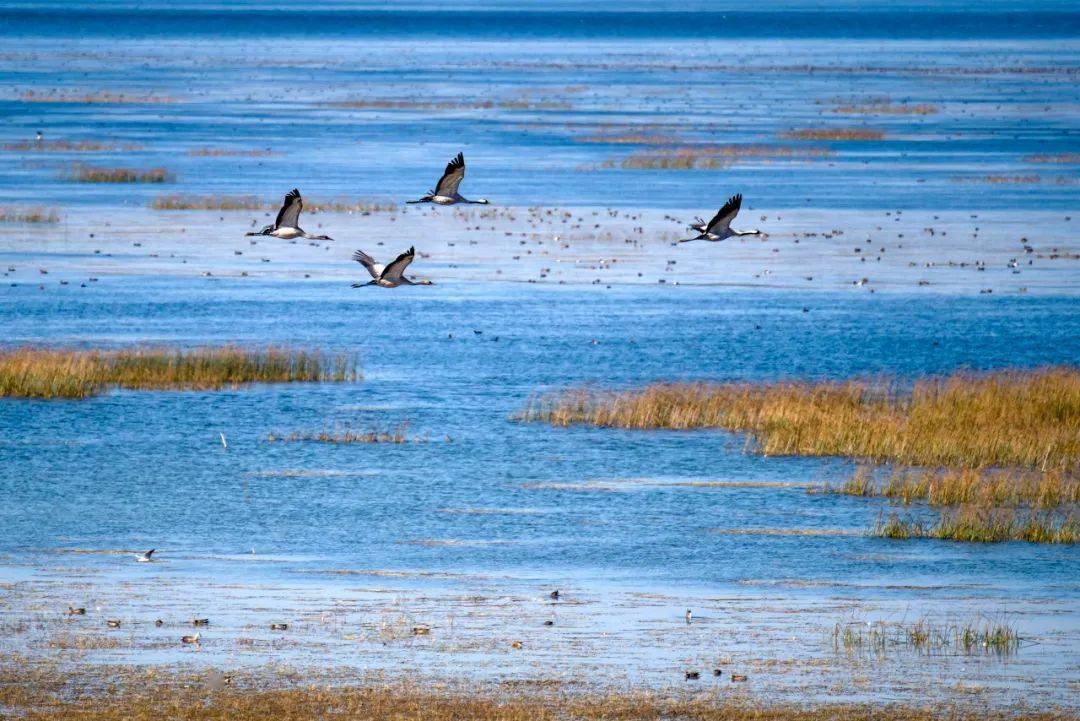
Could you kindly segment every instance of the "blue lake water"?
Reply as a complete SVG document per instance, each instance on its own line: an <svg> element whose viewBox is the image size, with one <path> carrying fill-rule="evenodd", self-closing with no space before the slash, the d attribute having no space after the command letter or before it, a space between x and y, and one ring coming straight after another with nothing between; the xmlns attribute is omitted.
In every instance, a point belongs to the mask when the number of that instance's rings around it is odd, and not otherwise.
<svg viewBox="0 0 1080 721"><path fill-rule="evenodd" d="M824 11L798 4L747 10L634 3L632 13L533 4L524 13L496 3L435 11L344 3L243 5L29 2L0 6L0 206L56 208L57 225L0 224L0 263L10 270L0 291L0 344L74 346L273 344L356 354L365 376L356 383L250 387L213 393L116 392L84 401L0 401L0 572L11 613L30 613L36 604L97 601L118 615L164 600L186 610L190 597L244 629L238 608L272 596L285 610L304 608L314 594L348 596L364 570L460 580L421 586L425 595L486 590L535 599L557 586L587 601L580 623L605 621L616 638L725 596L758 603L822 604L815 622L828 626L854 603L871 618L1015 613L1021 632L1036 640L1014 667L947 665L942 682L1003 674L992 700L1009 701L1023 687L1034 698L1070 704L1067 682L1080 633L1080 556L1073 546L884 541L866 536L887 505L808 491L851 474L851 460L760 457L737 434L558 429L513 420L536 392L584 384L621 386L666 379L749 380L891 376L906 382L929 373L1080 363L1080 309L1076 235L1080 17L1067 3L912 6L863 12L841 2ZM296 185L309 197L402 202L425 192L458 149L469 158L463 194L492 198L496 215L404 212L304 216L332 231L337 244L310 246L244 239L263 211L149 211L160 194L249 195L271 202ZM770 231L770 244L669 247L682 219L705 214L736 191L747 198L738 222ZM413 243L424 255L412 267L438 284L424 288L350 290L352 247L387 256ZM268 433L391 429L403 423L425 443L361 445L267 442ZM730 147L719 166L684 171L623 167L635 152ZM737 622L758 629L736 658L774 657L792 619L748 607ZM70 179L72 164L169 169L169 184L79 184ZM851 256L852 244L885 245L921 255L891 263L884 293L855 293L850 279L885 266ZM667 645L645 659L626 655L637 642L592 651L634 679L687 658ZM543 282L561 232L577 252L563 286ZM880 130L881 139L843 142L792 138L790 130ZM581 228L526 222L528 207L570 209ZM657 284L659 268L676 254L692 285ZM108 144L93 152L33 147L36 130L48 140ZM815 260L785 260L806 229L843 232L806 241ZM632 593L667 594L664 609L643 620ZM1033 243L1037 263L1015 277L1004 261ZM994 267L933 270L923 262L986 258ZM910 670L901 662L881 666L900 700ZM148 569L118 552L152 547L162 560ZM797 285L807 275L847 274L823 286ZM922 293L917 274L954 279ZM230 583L258 588L230 607ZM123 660L162 660L136 644ZM830 654L823 641L795 655ZM395 588L409 604L415 579Z"/></svg>

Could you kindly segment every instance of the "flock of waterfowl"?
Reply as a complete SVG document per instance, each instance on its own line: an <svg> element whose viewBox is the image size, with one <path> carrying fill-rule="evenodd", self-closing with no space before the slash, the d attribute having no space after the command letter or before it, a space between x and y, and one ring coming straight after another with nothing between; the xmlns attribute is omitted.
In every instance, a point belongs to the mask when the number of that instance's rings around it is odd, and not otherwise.
<svg viewBox="0 0 1080 721"><path fill-rule="evenodd" d="M353 283L352 288L371 286L392 288L404 285L434 285L431 280L414 280L405 275L405 271L415 258L415 248L411 247L384 266L362 250L354 251L353 260L364 266L373 280ZM299 190L295 188L288 192L273 224L267 225L257 232L247 232L246 236L271 236L282 239L334 240L327 235L312 235L299 226L299 216L304 204ZM486 198L471 200L459 194L458 189L465 175L465 159L460 151L447 165L435 188L417 200L407 201L408 204L431 203L442 205L467 204L491 204ZM731 224L741 208L742 194L736 194L729 199L708 223L699 218L689 227L699 233L696 237L684 239L679 242L699 240L718 242L733 237L762 235L760 230L738 231L731 228Z"/></svg>

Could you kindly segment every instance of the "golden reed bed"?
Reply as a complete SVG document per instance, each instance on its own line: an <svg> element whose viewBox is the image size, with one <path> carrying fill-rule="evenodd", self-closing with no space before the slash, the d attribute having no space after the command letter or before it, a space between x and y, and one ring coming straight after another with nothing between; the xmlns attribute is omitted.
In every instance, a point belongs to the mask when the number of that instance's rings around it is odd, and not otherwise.
<svg viewBox="0 0 1080 721"><path fill-rule="evenodd" d="M534 399L523 414L525 420L545 421L562 426L579 423L627 429L675 429L718 428L751 433L758 450L765 455L842 456L911 465L963 467L1008 466L1074 472L1080 463L1080 368L1052 367L1029 370L1012 370L981 374L961 373L917 382L909 392L895 392L884 381L740 383L663 383L622 391L569 390Z"/></svg>
<svg viewBox="0 0 1080 721"><path fill-rule="evenodd" d="M28 398L84 398L98 394L110 388L211 390L251 383L270 383L356 380L358 373L355 358L345 354L329 355L320 352L274 348L254 349L226 346L194 349L144 348L105 351L95 350L55 350L23 347L0 352L0 396Z"/></svg>

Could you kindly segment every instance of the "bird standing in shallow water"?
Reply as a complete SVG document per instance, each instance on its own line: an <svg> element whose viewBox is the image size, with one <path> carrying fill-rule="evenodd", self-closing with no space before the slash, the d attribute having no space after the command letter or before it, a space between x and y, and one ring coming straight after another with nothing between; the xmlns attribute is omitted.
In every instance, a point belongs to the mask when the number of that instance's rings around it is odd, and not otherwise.
<svg viewBox="0 0 1080 721"><path fill-rule="evenodd" d="M757 230L749 231L736 231L730 228L730 224L741 209L742 195L738 194L730 198L708 224L699 218L696 224L689 226L701 234L693 238L683 239L678 242L690 242L696 240L704 240L714 242L718 242L730 237L756 235L761 235L761 231Z"/></svg>
<svg viewBox="0 0 1080 721"><path fill-rule="evenodd" d="M410 204L425 203L429 202L441 205L450 205L458 203L475 204L490 204L487 199L470 200L458 194L458 187L463 179L465 172L465 164L463 153L460 153L448 163L434 190L417 200L406 202Z"/></svg>
<svg viewBox="0 0 1080 721"><path fill-rule="evenodd" d="M311 240L334 240L327 235L312 235L300 228L298 222L299 216L304 204L298 189L294 188L285 196L283 204L273 224L265 226L259 232L247 232L245 236L253 236L266 235L288 240L300 237Z"/></svg>

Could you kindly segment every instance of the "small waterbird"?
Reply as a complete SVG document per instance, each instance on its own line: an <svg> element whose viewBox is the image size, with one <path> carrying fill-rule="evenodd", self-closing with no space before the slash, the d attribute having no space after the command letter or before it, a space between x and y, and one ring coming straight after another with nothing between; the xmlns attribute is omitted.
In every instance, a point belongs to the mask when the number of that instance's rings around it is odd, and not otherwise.
<svg viewBox="0 0 1080 721"><path fill-rule="evenodd" d="M558 600L560 597L560 590L556 589L549 594L549 597L554 600Z"/></svg>
<svg viewBox="0 0 1080 721"><path fill-rule="evenodd" d="M408 251L402 253L393 261L385 266L375 262L373 258L362 251L358 250L353 254L353 260L362 264L374 279L366 283L357 282L352 284L352 288L357 288L372 285L391 288L403 285L435 285L431 280L411 280L404 275L405 270L415 257L415 247L410 247Z"/></svg>
<svg viewBox="0 0 1080 721"><path fill-rule="evenodd" d="M266 226L257 232L247 232L245 236L252 236L267 235L283 239L290 240L300 237L311 240L334 240L328 236L310 234L299 227L298 219L304 203L298 190L294 188L285 196L283 204L273 224Z"/></svg>
<svg viewBox="0 0 1080 721"><path fill-rule="evenodd" d="M119 628L121 625L121 621L118 619L107 619L106 622L107 626L111 628Z"/></svg>
<svg viewBox="0 0 1080 721"><path fill-rule="evenodd" d="M692 610L688 608L686 611L685 616L686 623L689 625L692 623Z"/></svg>
<svg viewBox="0 0 1080 721"><path fill-rule="evenodd" d="M191 622L193 626L197 627L202 626L209 626L209 618L194 618Z"/></svg>
<svg viewBox="0 0 1080 721"><path fill-rule="evenodd" d="M276 630L283 631L288 630L288 623L270 623L270 630Z"/></svg>
<svg viewBox="0 0 1080 721"><path fill-rule="evenodd" d="M87 610L83 607L77 607L69 606L67 612L68 615L85 615Z"/></svg>
<svg viewBox="0 0 1080 721"><path fill-rule="evenodd" d="M156 549L151 549L141 554L135 554L137 561L146 563L152 562L152 556Z"/></svg>
<svg viewBox="0 0 1080 721"><path fill-rule="evenodd" d="M678 242L689 242L695 240L705 240L713 242L721 241L729 237L758 235L762 234L760 230L744 231L738 231L731 229L730 224L741 209L742 195L736 194L730 198L708 224L698 217L696 224L689 226L694 230L698 231L699 235L693 238L683 239Z"/></svg>
<svg viewBox="0 0 1080 721"><path fill-rule="evenodd" d="M181 642L185 644L198 644L200 641L201 633L197 633L192 635L185 635L181 637Z"/></svg>
<svg viewBox="0 0 1080 721"><path fill-rule="evenodd" d="M431 202L442 205L451 205L456 203L477 204L490 204L487 199L468 200L458 193L458 188L465 175L465 164L463 153L459 152L457 156L448 163L434 190L416 201L406 201L410 204Z"/></svg>
<svg viewBox="0 0 1080 721"><path fill-rule="evenodd" d="M700 679L700 672L696 671L685 671L685 678L688 680L696 680Z"/></svg>

